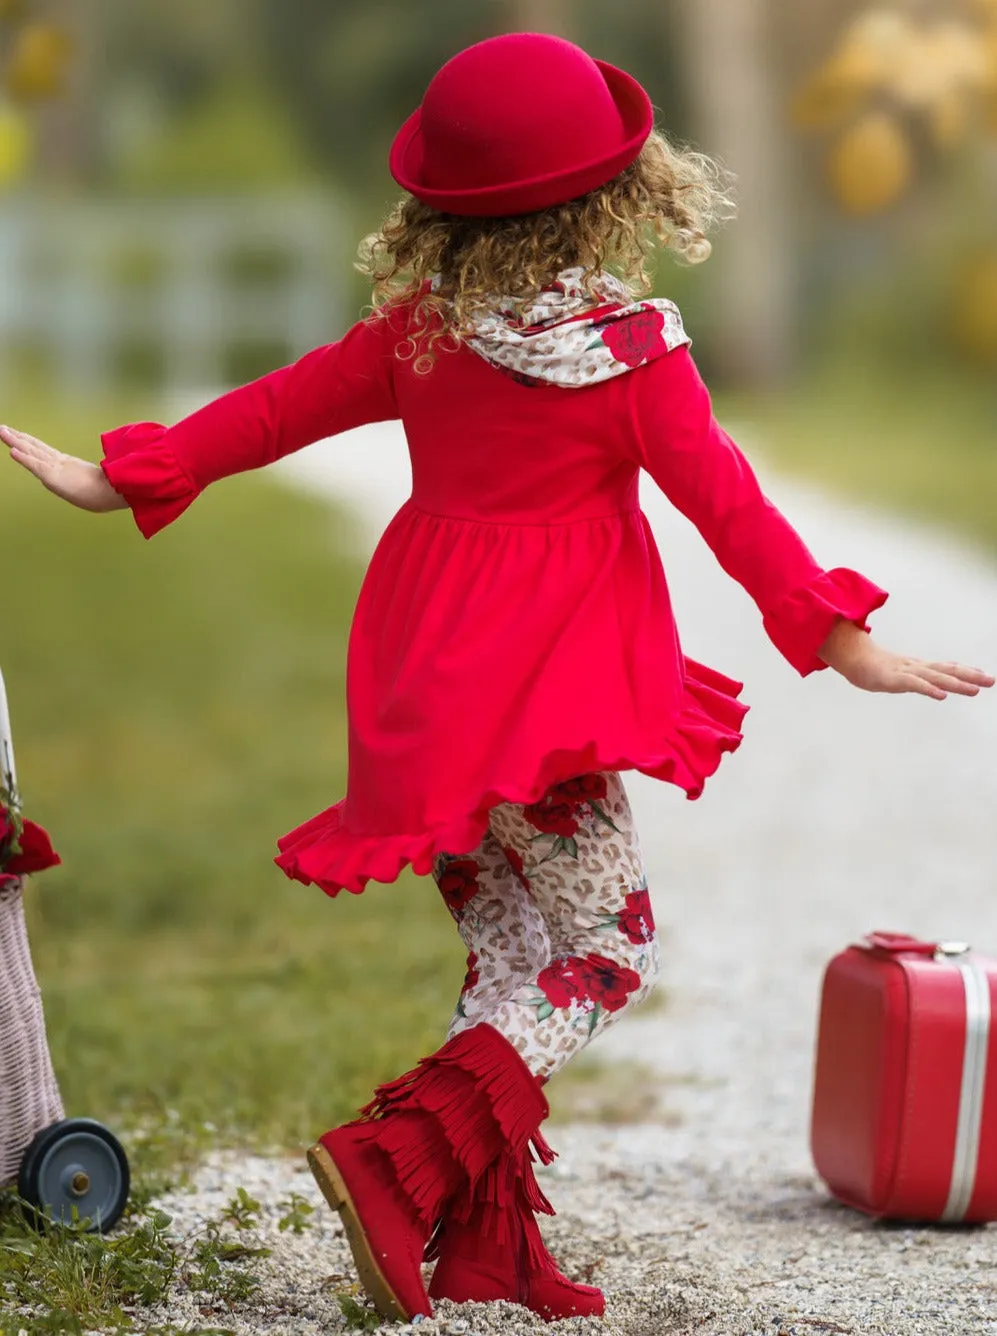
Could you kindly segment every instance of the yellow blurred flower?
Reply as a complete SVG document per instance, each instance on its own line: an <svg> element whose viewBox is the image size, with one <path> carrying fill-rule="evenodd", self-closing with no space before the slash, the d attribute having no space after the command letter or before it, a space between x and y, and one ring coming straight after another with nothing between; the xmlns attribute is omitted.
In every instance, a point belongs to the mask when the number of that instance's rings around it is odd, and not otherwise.
<svg viewBox="0 0 997 1336"><path fill-rule="evenodd" d="M997 72L992 65L997 39L997 25L991 31L968 25L960 21L940 21L927 31L927 38L938 61L946 66L954 77L967 87L975 88L984 87Z"/></svg>
<svg viewBox="0 0 997 1336"><path fill-rule="evenodd" d="M866 94L867 86L854 78L852 72L836 60L832 60L816 72L799 90L792 103L791 113L794 124L801 130L822 131L834 129L852 116L861 106Z"/></svg>
<svg viewBox="0 0 997 1336"><path fill-rule="evenodd" d="M842 135L832 149L828 164L829 179L837 199L847 211L856 215L869 215L886 208L901 196L910 182L913 172L913 152L903 129L894 117L885 111L874 111L866 114Z"/></svg>
<svg viewBox="0 0 997 1336"><path fill-rule="evenodd" d="M32 137L30 127L24 115L14 107L0 103L0 189L12 184L22 176L29 165L32 147Z"/></svg>
<svg viewBox="0 0 997 1336"><path fill-rule="evenodd" d="M58 27L45 23L28 23L16 33L3 73L3 82L8 93L17 100L29 101L54 95L62 89L67 74L71 45L68 36Z"/></svg>
<svg viewBox="0 0 997 1336"><path fill-rule="evenodd" d="M902 69L917 57L919 33L910 17L896 9L876 7L860 15L846 28L838 48L838 59L868 86L885 86L898 69Z"/></svg>
<svg viewBox="0 0 997 1336"><path fill-rule="evenodd" d="M895 69L906 60L915 33L908 19L892 10L877 9L860 16L849 26L828 58L801 87L792 104L792 117L798 127L807 130L826 131L837 127L857 112L868 95L885 86Z"/></svg>
<svg viewBox="0 0 997 1336"><path fill-rule="evenodd" d="M933 108L963 90L983 88L986 84L989 72L987 55L980 31L956 20L941 20L916 32L904 53L904 58L893 68L886 85L901 103L917 109Z"/></svg>
<svg viewBox="0 0 997 1336"><path fill-rule="evenodd" d="M953 91L937 99L934 104L928 111L928 125L933 142L942 150L948 150L954 148L968 136L972 120L970 99L963 91Z"/></svg>

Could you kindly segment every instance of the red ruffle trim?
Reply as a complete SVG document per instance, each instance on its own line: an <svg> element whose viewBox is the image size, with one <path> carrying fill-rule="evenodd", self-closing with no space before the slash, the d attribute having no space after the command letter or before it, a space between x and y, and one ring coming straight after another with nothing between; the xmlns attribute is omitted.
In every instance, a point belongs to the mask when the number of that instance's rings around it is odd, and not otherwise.
<svg viewBox="0 0 997 1336"><path fill-rule="evenodd" d="M856 571L846 568L837 568L820 574L807 584L787 595L764 619L765 630L774 645L803 677L828 667L817 653L840 617L852 621L868 632L867 617L887 602L888 594Z"/></svg>
<svg viewBox="0 0 997 1336"><path fill-rule="evenodd" d="M289 878L318 886L331 897L343 890L359 895L369 881L392 884L408 864L418 876L430 874L437 853L468 853L476 849L487 831L491 808L505 803L528 804L539 801L551 786L582 774L634 770L683 788L691 800L700 797L706 780L717 770L724 754L735 751L742 741L740 727L748 708L736 699L743 685L707 667L686 658L685 704L671 736L651 753L619 752L604 742L592 741L582 748L547 752L531 780L499 784L484 795L470 812L422 832L393 835L352 834L343 824L345 801L328 808L277 841L281 854L274 860Z"/></svg>
<svg viewBox="0 0 997 1336"><path fill-rule="evenodd" d="M161 424L145 422L124 426L102 434L101 440L105 456L101 466L110 484L128 503L138 527L144 537L149 538L179 517L198 496L200 490L179 465L173 450L160 444L168 429Z"/></svg>

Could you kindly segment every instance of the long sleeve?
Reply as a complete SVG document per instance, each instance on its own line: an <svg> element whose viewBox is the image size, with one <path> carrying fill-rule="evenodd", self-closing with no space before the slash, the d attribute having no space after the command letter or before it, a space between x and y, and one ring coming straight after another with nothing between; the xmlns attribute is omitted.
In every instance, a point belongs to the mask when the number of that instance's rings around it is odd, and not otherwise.
<svg viewBox="0 0 997 1336"><path fill-rule="evenodd" d="M866 628L868 614L885 604L887 594L860 574L847 568L822 569L788 520L765 496L747 459L714 418L710 396L687 349L681 347L633 375L633 436L637 443L637 462L649 473L676 508L694 523L726 572L746 589L761 611L766 632L777 649L802 676L825 667L817 651L840 617Z"/></svg>
<svg viewBox="0 0 997 1336"><path fill-rule="evenodd" d="M296 362L222 396L169 428L156 423L134 423L103 434L103 470L111 485L127 500L140 530L148 538L179 516L208 484L224 477L263 466L318 440L366 423L398 417L392 378L393 349L398 336L397 318L379 314L352 327L340 340L309 353Z"/></svg>

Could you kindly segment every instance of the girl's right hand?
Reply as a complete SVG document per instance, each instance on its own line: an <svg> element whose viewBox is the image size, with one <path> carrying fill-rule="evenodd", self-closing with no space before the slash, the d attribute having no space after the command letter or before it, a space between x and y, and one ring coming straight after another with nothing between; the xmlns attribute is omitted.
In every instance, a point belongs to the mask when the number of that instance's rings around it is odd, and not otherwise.
<svg viewBox="0 0 997 1336"><path fill-rule="evenodd" d="M0 438L9 448L11 457L36 477L48 490L79 508L93 512L104 512L127 508L127 502L109 483L99 465L59 452L38 439L9 427L0 425Z"/></svg>

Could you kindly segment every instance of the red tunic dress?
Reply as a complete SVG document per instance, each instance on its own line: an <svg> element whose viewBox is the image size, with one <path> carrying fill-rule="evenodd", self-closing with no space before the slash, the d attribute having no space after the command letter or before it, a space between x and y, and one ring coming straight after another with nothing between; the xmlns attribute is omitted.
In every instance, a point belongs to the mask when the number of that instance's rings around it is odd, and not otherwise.
<svg viewBox="0 0 997 1336"><path fill-rule="evenodd" d="M840 615L862 624L887 595L853 570L822 570L788 521L765 498L747 461L713 418L709 396L685 347L615 378L583 389L525 386L466 348L442 355L428 376L395 353L406 319L402 308L353 327L342 339L208 405L171 428L143 422L104 434L104 470L147 538L177 517L206 485L363 423L401 418L412 458L413 490L376 549L357 603L348 656L349 773L347 797L279 840L278 863L288 875L328 892L361 891L369 879L391 883L407 863L425 875L436 852L467 853L479 845L494 804L537 801L551 784L591 771L636 769L699 796L705 780L741 741L740 684L683 657L660 557L638 500L638 474L643 467L682 513L694 522L726 571L755 599L772 642L802 675L822 666L815 653Z"/></svg>

